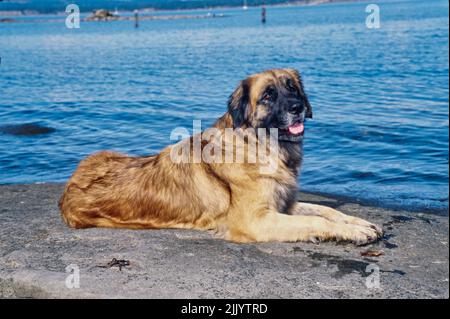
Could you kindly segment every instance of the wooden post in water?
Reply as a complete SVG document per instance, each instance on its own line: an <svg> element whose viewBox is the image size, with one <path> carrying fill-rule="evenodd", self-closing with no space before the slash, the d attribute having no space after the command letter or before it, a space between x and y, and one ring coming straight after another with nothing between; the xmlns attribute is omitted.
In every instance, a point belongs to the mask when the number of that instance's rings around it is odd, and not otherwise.
<svg viewBox="0 0 450 319"><path fill-rule="evenodd" d="M262 6L261 15L261 21L264 25L266 22L266 10L265 5Z"/></svg>
<svg viewBox="0 0 450 319"><path fill-rule="evenodd" d="M139 26L139 21L138 10L136 10L138 9L134 10L135 26L135 28L138 28Z"/></svg>

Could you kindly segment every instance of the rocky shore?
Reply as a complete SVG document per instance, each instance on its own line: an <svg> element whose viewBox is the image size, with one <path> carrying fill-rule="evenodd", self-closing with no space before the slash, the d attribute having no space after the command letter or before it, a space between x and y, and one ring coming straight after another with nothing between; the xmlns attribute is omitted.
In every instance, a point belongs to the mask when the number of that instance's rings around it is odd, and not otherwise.
<svg viewBox="0 0 450 319"><path fill-rule="evenodd" d="M215 238L209 233L185 230L147 230L141 231L102 229L73 230L67 227L60 218L56 204L64 186L60 184L0 185L0 298L243 298L449 298L449 251L448 240L449 230L448 217L369 207L317 195L301 194L301 200L332 206L350 214L366 218L383 225L387 232L383 240L369 246L359 247L349 244L324 243L318 244L294 243L234 244Z"/></svg>

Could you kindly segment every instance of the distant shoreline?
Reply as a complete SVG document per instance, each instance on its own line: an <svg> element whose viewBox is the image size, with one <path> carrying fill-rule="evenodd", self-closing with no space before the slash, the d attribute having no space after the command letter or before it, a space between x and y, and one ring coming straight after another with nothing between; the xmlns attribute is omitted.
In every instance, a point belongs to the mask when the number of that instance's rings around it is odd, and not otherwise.
<svg viewBox="0 0 450 319"><path fill-rule="evenodd" d="M243 8L240 6L213 6L211 7L184 9L179 8L171 9L144 8L137 10L141 13L148 14L154 13L169 12L203 11L212 10L226 10ZM264 5L265 7L284 7L307 6L313 6L330 3L353 2L362 2L365 0L308 0L304 1L291 1L284 3ZM19 18L25 17L57 15L65 16L68 14L63 11L47 12L41 12L34 10L16 11L18 10L2 11L0 9L0 17ZM120 10L120 14L128 14L134 12L131 10ZM251 6L249 4L248 9L262 7L263 5L257 5ZM92 11L81 11L81 14L85 14L92 13ZM0 22L11 22L9 21L1 21L7 19L0 19Z"/></svg>
<svg viewBox="0 0 450 319"><path fill-rule="evenodd" d="M220 18L227 16L223 14L214 14L192 15L180 15L182 14L174 15L145 15L139 15L139 21L152 20L169 20L192 19L199 19ZM42 17L42 19L25 20L19 18L13 19L9 18L1 19L0 17L0 23L39 23L60 22L65 20L65 16L58 17L54 18L45 18L45 15L38 15L35 17ZM128 15L121 15L102 20L93 19L86 17L79 19L83 22L107 22L122 21L126 21L135 20L134 16Z"/></svg>

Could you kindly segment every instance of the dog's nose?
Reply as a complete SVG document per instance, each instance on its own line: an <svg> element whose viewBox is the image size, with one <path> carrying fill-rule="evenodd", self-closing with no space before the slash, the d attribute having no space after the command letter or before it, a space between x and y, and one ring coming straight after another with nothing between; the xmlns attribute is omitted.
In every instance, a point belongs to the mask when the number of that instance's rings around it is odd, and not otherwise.
<svg viewBox="0 0 450 319"><path fill-rule="evenodd" d="M291 104L289 108L289 112L295 114L300 114L303 110L303 106L299 103L293 103L295 104Z"/></svg>

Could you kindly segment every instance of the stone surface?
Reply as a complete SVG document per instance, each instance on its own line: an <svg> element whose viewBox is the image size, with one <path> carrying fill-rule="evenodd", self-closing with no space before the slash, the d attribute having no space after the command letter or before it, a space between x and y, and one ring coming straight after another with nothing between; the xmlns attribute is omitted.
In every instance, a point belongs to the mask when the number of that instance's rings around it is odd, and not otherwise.
<svg viewBox="0 0 450 319"><path fill-rule="evenodd" d="M319 244L291 243L235 244L216 239L210 233L186 230L147 230L143 231L100 229L72 230L60 220L57 204L63 186L59 184L0 186L0 297L53 298L290 298L449 298L449 276L448 217L366 207L316 195L302 194L302 200L325 204L384 225L387 233L383 241L369 246L359 247L349 244L323 243ZM74 273L65 271L68 265L76 265L80 273L80 287L69 289L66 285L66 278ZM129 260L130 266L104 268L113 258ZM364 257L360 254L368 249L381 250L385 253L378 257ZM380 288L367 287L366 283L374 283L379 269Z"/></svg>

